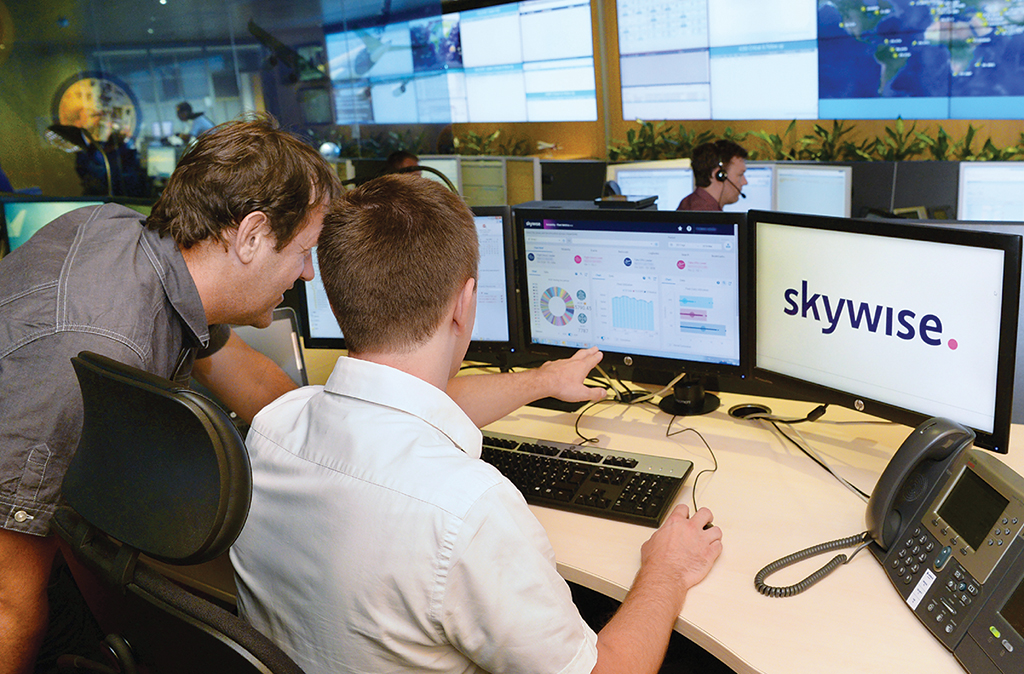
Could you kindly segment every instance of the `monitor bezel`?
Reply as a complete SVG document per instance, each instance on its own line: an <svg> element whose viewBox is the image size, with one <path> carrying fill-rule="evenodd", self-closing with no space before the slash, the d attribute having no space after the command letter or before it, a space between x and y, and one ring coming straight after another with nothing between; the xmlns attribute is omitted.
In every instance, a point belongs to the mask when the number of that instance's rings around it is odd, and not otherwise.
<svg viewBox="0 0 1024 674"><path fill-rule="evenodd" d="M477 206L470 209L475 216L501 216L503 225L503 241L505 264L505 276L507 303L507 313L509 324L509 336L508 340L492 341L482 341L474 340L470 342L467 358L487 359L490 355L516 352L520 349L519 313L515 287L513 230L511 210L510 206ZM305 281L294 284L297 291L302 338L306 348L315 349L346 349L344 337L315 337L311 334Z"/></svg>
<svg viewBox="0 0 1024 674"><path fill-rule="evenodd" d="M524 220L544 218L634 222L646 221L660 223L714 225L732 224L737 226L738 252L739 360L736 365L661 357L629 352L624 350L603 348L602 368L615 368L619 372L631 373L634 381L661 384L682 373L702 378L726 375L742 378L748 377L753 354L751 308L745 290L749 284L750 256L751 248L746 214L738 212L664 211L649 209L586 209L547 208L532 205L528 207L516 207L512 210L515 227L517 280L520 290L520 318L523 350L533 356L550 359L570 357L578 348L538 343L532 340L529 299L525 290L528 286L524 230Z"/></svg>
<svg viewBox="0 0 1024 674"><path fill-rule="evenodd" d="M1003 291L996 379L996 401L992 432L974 428L977 435L974 445L1000 453L1007 453L1011 426L1022 252L1022 237L1014 234L933 226L940 224L921 225L909 220L872 220L771 212L753 210L748 213L751 271L746 293L749 297L752 326L752 376L755 381L805 399L825 404L834 404L887 420L914 427L934 415L907 409L890 403L777 372L757 364L757 224L762 223L903 239L910 239L1002 250L1004 254Z"/></svg>

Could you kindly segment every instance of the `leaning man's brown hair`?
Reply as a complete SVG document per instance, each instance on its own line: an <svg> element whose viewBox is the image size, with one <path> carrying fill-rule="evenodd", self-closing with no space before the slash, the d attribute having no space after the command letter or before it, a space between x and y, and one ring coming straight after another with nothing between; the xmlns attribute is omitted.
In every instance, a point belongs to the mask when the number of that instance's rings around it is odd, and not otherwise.
<svg viewBox="0 0 1024 674"><path fill-rule="evenodd" d="M298 232L316 207L329 203L341 190L337 175L319 153L300 138L281 129L273 118L265 115L254 115L242 120L225 123L200 136L182 157L147 220L147 227L173 238L180 247L189 248L206 239L224 239L223 232L237 226L247 214L258 211L267 214L278 250L283 249Z"/></svg>

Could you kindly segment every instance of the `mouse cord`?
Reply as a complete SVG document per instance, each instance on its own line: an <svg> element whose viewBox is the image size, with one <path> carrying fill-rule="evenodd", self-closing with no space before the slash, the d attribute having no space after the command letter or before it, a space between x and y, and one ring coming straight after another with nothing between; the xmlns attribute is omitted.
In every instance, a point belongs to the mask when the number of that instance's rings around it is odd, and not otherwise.
<svg viewBox="0 0 1024 674"><path fill-rule="evenodd" d="M691 494L693 506L693 515L698 509L696 498L696 492L699 479L706 473L715 473L718 469L718 462L714 452L710 445L699 431L692 427L687 427L679 429L675 431L671 430L672 424L678 416L672 415L666 428L666 437L672 437L683 433L690 432L694 433L701 441L707 449L713 461L713 467L704 469L698 472L693 481L693 485Z"/></svg>

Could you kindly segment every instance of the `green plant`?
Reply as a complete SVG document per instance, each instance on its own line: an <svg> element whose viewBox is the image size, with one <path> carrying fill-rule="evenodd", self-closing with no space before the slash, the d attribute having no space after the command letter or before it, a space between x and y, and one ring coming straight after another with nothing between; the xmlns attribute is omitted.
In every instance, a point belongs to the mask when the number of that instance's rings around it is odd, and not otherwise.
<svg viewBox="0 0 1024 674"><path fill-rule="evenodd" d="M525 156L530 154L533 149L533 145L530 139L523 137L513 139L509 139L499 143L496 145L497 154L504 156Z"/></svg>
<svg viewBox="0 0 1024 674"><path fill-rule="evenodd" d="M691 129L687 129L680 124L668 137L670 143L674 146L672 152L672 157L691 157L694 148L704 143L713 141L715 138L714 134L708 130L698 131Z"/></svg>
<svg viewBox="0 0 1024 674"><path fill-rule="evenodd" d="M609 158L613 161L630 161L663 159L676 156L676 143L671 134L666 130L664 122L653 123L637 120L641 123L638 129L628 129L625 143L610 144L608 148Z"/></svg>
<svg viewBox="0 0 1024 674"><path fill-rule="evenodd" d="M782 160L797 160L795 141L790 140L794 134L797 120L792 120L781 136L777 134L770 134L764 131L751 132L751 135L761 140L767 147L767 155L763 157L756 150L751 153L751 159Z"/></svg>
<svg viewBox="0 0 1024 674"><path fill-rule="evenodd" d="M915 135L927 150L933 160L940 161L946 161L952 158L953 153L956 148L956 143L950 135L940 125L934 139L923 132L916 132Z"/></svg>
<svg viewBox="0 0 1024 674"><path fill-rule="evenodd" d="M854 155L859 148L848 141L843 141L843 137L852 132L854 126L846 126L846 122L839 120L834 120L831 130L819 124L815 124L812 133L804 136L798 140L797 156L801 159L806 159L820 161L831 161L851 158L846 155L852 151Z"/></svg>
<svg viewBox="0 0 1024 674"><path fill-rule="evenodd" d="M904 161L920 154L925 150L925 143L916 138L915 132L916 122L907 131L901 117L897 117L895 128L887 126L885 136L876 140L875 145L875 152L880 159L887 161Z"/></svg>
<svg viewBox="0 0 1024 674"><path fill-rule="evenodd" d="M1015 159L1022 153L1020 147L1012 147L1000 148L996 147L990 138L987 138L982 148L974 159L986 161L1007 161Z"/></svg>
<svg viewBox="0 0 1024 674"><path fill-rule="evenodd" d="M456 136L453 140L453 145L455 149L455 154L468 155L483 155L496 154L491 151L501 134L500 129L488 134L484 135L471 131L467 131L463 137Z"/></svg>

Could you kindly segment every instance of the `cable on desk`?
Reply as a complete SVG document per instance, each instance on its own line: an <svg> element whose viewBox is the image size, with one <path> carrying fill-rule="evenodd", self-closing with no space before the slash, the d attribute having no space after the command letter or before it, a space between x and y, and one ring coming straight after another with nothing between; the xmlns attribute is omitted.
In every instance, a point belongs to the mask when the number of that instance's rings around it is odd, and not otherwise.
<svg viewBox="0 0 1024 674"><path fill-rule="evenodd" d="M804 444L799 443L782 430L775 421L765 420L774 427L778 434L786 440L793 444L798 449L821 467L834 478L857 495L862 500L867 502L869 498L868 494L851 483L841 476L819 455L810 446L802 435L795 429L792 430L800 437Z"/></svg>
<svg viewBox="0 0 1024 674"><path fill-rule="evenodd" d="M696 502L696 492L699 479L703 474L716 472L718 468L717 458L709 444L700 432L692 427L686 427L671 433L671 425L678 416L672 415L666 428L666 437L672 437L687 432L691 432L697 435L708 450L713 461L713 468L708 469L704 469L698 472L694 478L691 494L694 514L698 509Z"/></svg>
<svg viewBox="0 0 1024 674"><path fill-rule="evenodd" d="M771 563L760 570L755 576L754 583L759 593L766 596L779 598L794 596L806 590L849 561L862 549L871 542L867 531L857 535L820 544L797 552ZM839 554L818 570L803 580L793 585L779 587L767 585L764 581L770 575L781 569L808 558L834 550L850 547L858 544L857 549L848 557L844 554Z"/></svg>
<svg viewBox="0 0 1024 674"><path fill-rule="evenodd" d="M826 412L828 407L827 403L818 406L813 409L803 418L791 419L787 419L770 414L762 414L760 413L750 414L743 417L745 419L764 420L776 423L793 424L818 421Z"/></svg>

